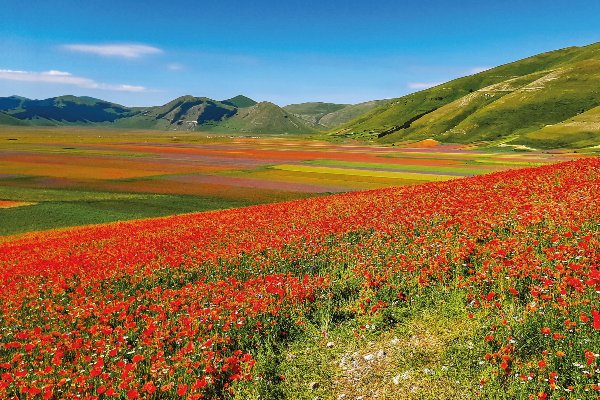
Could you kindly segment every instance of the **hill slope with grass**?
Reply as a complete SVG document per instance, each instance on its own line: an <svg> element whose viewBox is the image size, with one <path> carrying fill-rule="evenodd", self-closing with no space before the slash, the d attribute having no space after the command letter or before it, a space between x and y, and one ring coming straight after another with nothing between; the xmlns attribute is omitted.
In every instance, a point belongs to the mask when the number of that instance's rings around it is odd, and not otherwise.
<svg viewBox="0 0 600 400"><path fill-rule="evenodd" d="M92 125L96 127L112 127L130 129L184 130L210 131L228 133L253 134L315 133L320 126L298 117L276 105L268 102L258 103L242 94L223 101L219 101L204 97L197 97L186 95L173 100L161 106L131 108L88 97L64 96L42 100L32 100L17 96L0 98L0 125Z"/></svg>
<svg viewBox="0 0 600 400"><path fill-rule="evenodd" d="M28 123L26 122L13 117L1 111L0 112L0 125L22 126L28 125Z"/></svg>
<svg viewBox="0 0 600 400"><path fill-rule="evenodd" d="M236 96L226 100L221 101L221 103L239 108L243 108L250 107L257 104L258 103L254 100L250 98L243 95L238 95Z"/></svg>
<svg viewBox="0 0 600 400"><path fill-rule="evenodd" d="M237 112L231 118L225 119L212 125L205 125L200 129L218 132L226 132L246 134L290 133L299 134L316 132L316 127L309 122L289 113L280 107L270 102L262 102L250 107L237 109Z"/></svg>
<svg viewBox="0 0 600 400"><path fill-rule="evenodd" d="M376 100L357 104L341 104L317 102L302 103L298 104L292 104L282 108L287 111L317 127L324 130L338 127L354 119L387 102L386 100Z"/></svg>
<svg viewBox="0 0 600 400"><path fill-rule="evenodd" d="M211 125L216 123L235 114L237 109L235 106L227 104L204 97L182 96L164 105L142 109L136 116L118 121L116 125L121 127L170 130L175 129L183 129L192 130L205 124Z"/></svg>
<svg viewBox="0 0 600 400"><path fill-rule="evenodd" d="M569 121L600 105L600 42L588 46L567 48L541 54L448 82L429 89L397 98L345 125L337 134L352 136L376 136L384 143L421 140L431 138L445 142L529 145L541 148L564 147L575 147L600 144L600 132L594 124L588 124L581 134L570 131ZM560 124L561 129L548 131L546 126ZM558 131L570 133L559 139L555 136ZM548 142L541 139L551 131L553 136Z"/></svg>
<svg viewBox="0 0 600 400"><path fill-rule="evenodd" d="M0 110L14 119L20 120L28 124L37 125L86 124L110 122L136 115L137 111L121 105L90 97L82 97L67 95L40 100L33 100L17 96L12 96L5 98L0 98Z"/></svg>

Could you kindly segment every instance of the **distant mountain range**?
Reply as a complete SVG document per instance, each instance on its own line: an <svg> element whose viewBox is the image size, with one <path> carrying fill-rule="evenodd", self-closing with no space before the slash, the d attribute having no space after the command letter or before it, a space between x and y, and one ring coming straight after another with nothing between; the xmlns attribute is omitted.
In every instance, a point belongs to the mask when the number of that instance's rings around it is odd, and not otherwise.
<svg viewBox="0 0 600 400"><path fill-rule="evenodd" d="M371 109L382 102L371 102L358 105L343 105L324 103L308 103L288 106L283 108L268 102L257 102L245 96L239 95L232 98L220 101L204 97L182 96L162 106L146 107L128 107L89 97L63 96L41 100L33 100L18 96L0 98L0 124L45 126L62 125L89 125L133 129L194 130L248 134L280 133L292 133L296 134L313 133L343 124Z"/></svg>
<svg viewBox="0 0 600 400"><path fill-rule="evenodd" d="M219 101L204 97L183 96L161 106L149 107L127 107L91 97L62 96L43 100L33 100L17 96L0 98L0 125L91 125L137 129L192 130L245 134L324 133L334 136L373 140L383 143L400 143L431 139L442 142L471 143L495 146L503 145L542 148L582 148L600 145L600 42L588 46L567 48L541 54L464 77L418 92L390 100L377 100L354 105L316 102L289 105L282 108L270 102L257 102L242 95Z"/></svg>

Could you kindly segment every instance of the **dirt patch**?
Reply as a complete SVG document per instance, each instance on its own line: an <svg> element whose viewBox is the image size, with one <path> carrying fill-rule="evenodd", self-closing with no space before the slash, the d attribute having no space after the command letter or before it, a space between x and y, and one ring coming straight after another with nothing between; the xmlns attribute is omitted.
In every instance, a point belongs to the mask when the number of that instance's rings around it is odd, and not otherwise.
<svg viewBox="0 0 600 400"><path fill-rule="evenodd" d="M17 207L33 205L37 204L38 203L30 202L13 201L9 200L0 200L0 209L14 208Z"/></svg>
<svg viewBox="0 0 600 400"><path fill-rule="evenodd" d="M395 336L393 332L383 335L375 342L370 342L358 350L344 354L339 361L339 373L334 382L334 399L360 399L364 400L375 399L463 399L472 398L473 393L467 393L459 382L451 380L446 372L452 366L445 363L443 356L446 346L460 334L440 332L430 328L425 324L412 324L408 334Z"/></svg>

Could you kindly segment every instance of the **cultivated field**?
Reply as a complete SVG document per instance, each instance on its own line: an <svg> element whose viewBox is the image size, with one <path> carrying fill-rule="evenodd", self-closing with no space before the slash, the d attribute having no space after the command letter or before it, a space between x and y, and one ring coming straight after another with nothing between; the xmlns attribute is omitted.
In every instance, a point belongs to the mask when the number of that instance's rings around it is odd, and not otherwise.
<svg viewBox="0 0 600 400"><path fill-rule="evenodd" d="M17 238L5 237L0 254L0 302L3 323L0 333L0 397L5 398L288 399L423 399L502 399L597 398L599 391L600 309L600 160L590 158L553 165L498 173L452 181L342 194L292 202L30 234ZM280 149L260 150L277 155L284 152ZM233 148L243 152L244 140ZM230 149L231 141L218 144Z"/></svg>
<svg viewBox="0 0 600 400"><path fill-rule="evenodd" d="M370 189L446 180L520 167L533 166L570 159L574 155L541 153L488 153L455 146L434 146L427 141L411 148L375 147L357 143L338 144L299 137L276 136L254 137L238 137L182 132L98 130L71 127L43 128L4 127L0 132L0 201L12 207L0 206L0 235L54 228L226 208L281 201L356 190Z"/></svg>

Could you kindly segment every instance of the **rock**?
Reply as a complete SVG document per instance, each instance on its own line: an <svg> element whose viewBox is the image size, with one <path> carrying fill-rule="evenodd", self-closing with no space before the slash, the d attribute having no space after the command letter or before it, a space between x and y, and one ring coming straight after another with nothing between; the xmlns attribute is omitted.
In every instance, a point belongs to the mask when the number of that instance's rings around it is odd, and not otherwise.
<svg viewBox="0 0 600 400"><path fill-rule="evenodd" d="M404 373L396 375L392 380L392 382L396 385L398 385L399 384L401 380L406 380L410 379L410 373L409 371L405 371Z"/></svg>
<svg viewBox="0 0 600 400"><path fill-rule="evenodd" d="M320 386L321 385L317 382L314 381L309 383L309 389L311 390L315 390L319 388Z"/></svg>
<svg viewBox="0 0 600 400"><path fill-rule="evenodd" d="M382 359L386 357L386 352L384 350L380 350L376 353L376 357L379 359Z"/></svg>
<svg viewBox="0 0 600 400"><path fill-rule="evenodd" d="M368 362L369 362L375 359L375 355L371 354L366 354L368 355L363 356L363 359Z"/></svg>
<svg viewBox="0 0 600 400"><path fill-rule="evenodd" d="M329 341L326 345L327 348L333 348L335 345L335 343L330 341L330 343Z"/></svg>

